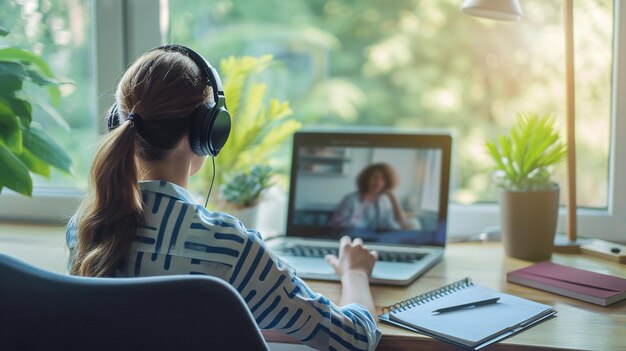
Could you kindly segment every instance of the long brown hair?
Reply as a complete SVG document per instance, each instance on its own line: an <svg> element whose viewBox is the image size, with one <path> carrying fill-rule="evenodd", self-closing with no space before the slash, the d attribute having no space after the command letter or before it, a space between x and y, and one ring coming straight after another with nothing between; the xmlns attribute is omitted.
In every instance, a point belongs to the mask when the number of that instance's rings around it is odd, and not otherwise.
<svg viewBox="0 0 626 351"><path fill-rule="evenodd" d="M119 82L116 93L116 102L119 115L125 117L133 113L139 116L133 121L126 121L103 137L91 168L88 192L77 213L76 222L78 245L70 267L70 274L85 276L110 276L125 258L138 228L143 222L143 205L139 186L140 172L136 163L136 158L147 160L159 160L164 158L169 150L175 147L189 130L190 117L198 106L210 98L211 92L197 66L192 60L180 53L160 50L152 50L142 56L129 67Z"/></svg>

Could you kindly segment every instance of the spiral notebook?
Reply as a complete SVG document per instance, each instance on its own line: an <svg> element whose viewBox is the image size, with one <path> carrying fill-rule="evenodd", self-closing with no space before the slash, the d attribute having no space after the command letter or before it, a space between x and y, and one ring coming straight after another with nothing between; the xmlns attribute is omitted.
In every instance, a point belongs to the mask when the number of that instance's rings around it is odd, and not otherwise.
<svg viewBox="0 0 626 351"><path fill-rule="evenodd" d="M468 277L437 289L383 308L383 314L378 317L381 321L408 329L416 332L472 350L477 350L521 331L557 313L551 306L542 304L515 296L495 291L474 283ZM439 313L434 311L450 307L454 310ZM488 304L471 305L479 301L487 301Z"/></svg>

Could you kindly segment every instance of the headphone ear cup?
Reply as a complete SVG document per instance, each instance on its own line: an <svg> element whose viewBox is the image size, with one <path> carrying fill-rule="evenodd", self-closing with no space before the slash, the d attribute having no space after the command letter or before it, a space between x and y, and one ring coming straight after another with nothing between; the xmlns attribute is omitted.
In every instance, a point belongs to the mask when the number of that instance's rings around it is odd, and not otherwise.
<svg viewBox="0 0 626 351"><path fill-rule="evenodd" d="M228 111L224 106L219 106L215 111L211 129L209 137L209 146L212 154L215 156L219 153L227 141L230 133L231 125L231 120L230 115Z"/></svg>
<svg viewBox="0 0 626 351"><path fill-rule="evenodd" d="M231 124L230 114L224 107L220 106L216 108L214 102L209 102L200 105L194 113L190 126L189 138L192 151L199 156L217 156L227 140L230 132Z"/></svg>
<svg viewBox="0 0 626 351"><path fill-rule="evenodd" d="M214 105L214 102L208 102L200 105L194 112L190 126L189 137L191 149L197 156L206 156L210 154L209 146L208 142L211 122L210 113Z"/></svg>
<svg viewBox="0 0 626 351"><path fill-rule="evenodd" d="M119 120L118 108L116 103L113 103L113 104L110 109L109 112L107 119L107 131L109 132L113 130L118 127L120 123Z"/></svg>

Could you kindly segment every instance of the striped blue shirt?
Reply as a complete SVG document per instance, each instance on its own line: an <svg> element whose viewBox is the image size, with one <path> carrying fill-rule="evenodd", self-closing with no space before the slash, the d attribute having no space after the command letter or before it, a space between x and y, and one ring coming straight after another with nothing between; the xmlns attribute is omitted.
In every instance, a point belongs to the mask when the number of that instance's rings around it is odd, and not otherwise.
<svg viewBox="0 0 626 351"><path fill-rule="evenodd" d="M324 350L374 350L381 335L370 312L358 303L338 307L321 294L313 292L295 273L293 269L285 263L266 247L258 232L246 229L238 219L224 213L210 211L197 204L189 192L180 186L163 181L147 181L140 183L144 205L145 223L138 231L127 258L117 270L115 275L122 277L185 274L201 274L215 276L225 280L238 290L250 309L260 328L280 330L314 348ZM77 240L74 220L70 220L67 231L67 243L72 258Z"/></svg>

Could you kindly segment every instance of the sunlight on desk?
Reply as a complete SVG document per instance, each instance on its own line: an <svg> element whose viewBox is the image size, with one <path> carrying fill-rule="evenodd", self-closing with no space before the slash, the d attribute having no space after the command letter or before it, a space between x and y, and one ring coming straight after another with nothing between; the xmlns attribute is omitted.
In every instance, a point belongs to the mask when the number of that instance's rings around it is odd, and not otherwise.
<svg viewBox="0 0 626 351"><path fill-rule="evenodd" d="M608 307L602 307L581 301L534 289L506 282L506 272L524 267L533 263L505 257L500 243L455 243L447 246L444 260L437 265L414 283L406 287L373 286L373 294L378 309L402 300L421 294L466 277L471 277L475 282L495 290L504 292L553 306L558 312L557 316L535 326L499 343L489 346L486 350L531 350L552 349L617 350L626 350L626 338L622 336L626 322L626 301L622 301ZM381 324L383 335L377 350L461 350L461 349L403 329ZM555 254L551 261L561 264L626 278L626 269L623 265L583 255L565 255ZM313 281L307 281L314 290L324 294L337 303L340 296L340 287L332 283Z"/></svg>
<svg viewBox="0 0 626 351"><path fill-rule="evenodd" d="M623 334L626 323L626 300L604 307L542 291L506 282L506 273L527 266L532 263L506 257L500 243L456 243L447 245L444 260L407 287L373 286L372 291L378 309L434 289L466 277L471 277L473 281L490 288L553 306L558 312L557 316L499 343L490 346L486 350L534 350L549 349L626 350L626 339ZM67 256L65 245L64 228L60 226L35 226L11 224L0 224L0 251L40 267L57 272L64 272ZM377 350L461 350L456 347L396 327L380 324L383 335ZM626 266L586 255L573 255L553 254L552 262L605 274L626 278ZM308 280L312 290L323 294L336 303L340 301L341 289L338 283ZM269 342L290 342L274 333L264 333ZM291 349L287 346L281 345L282 349Z"/></svg>

